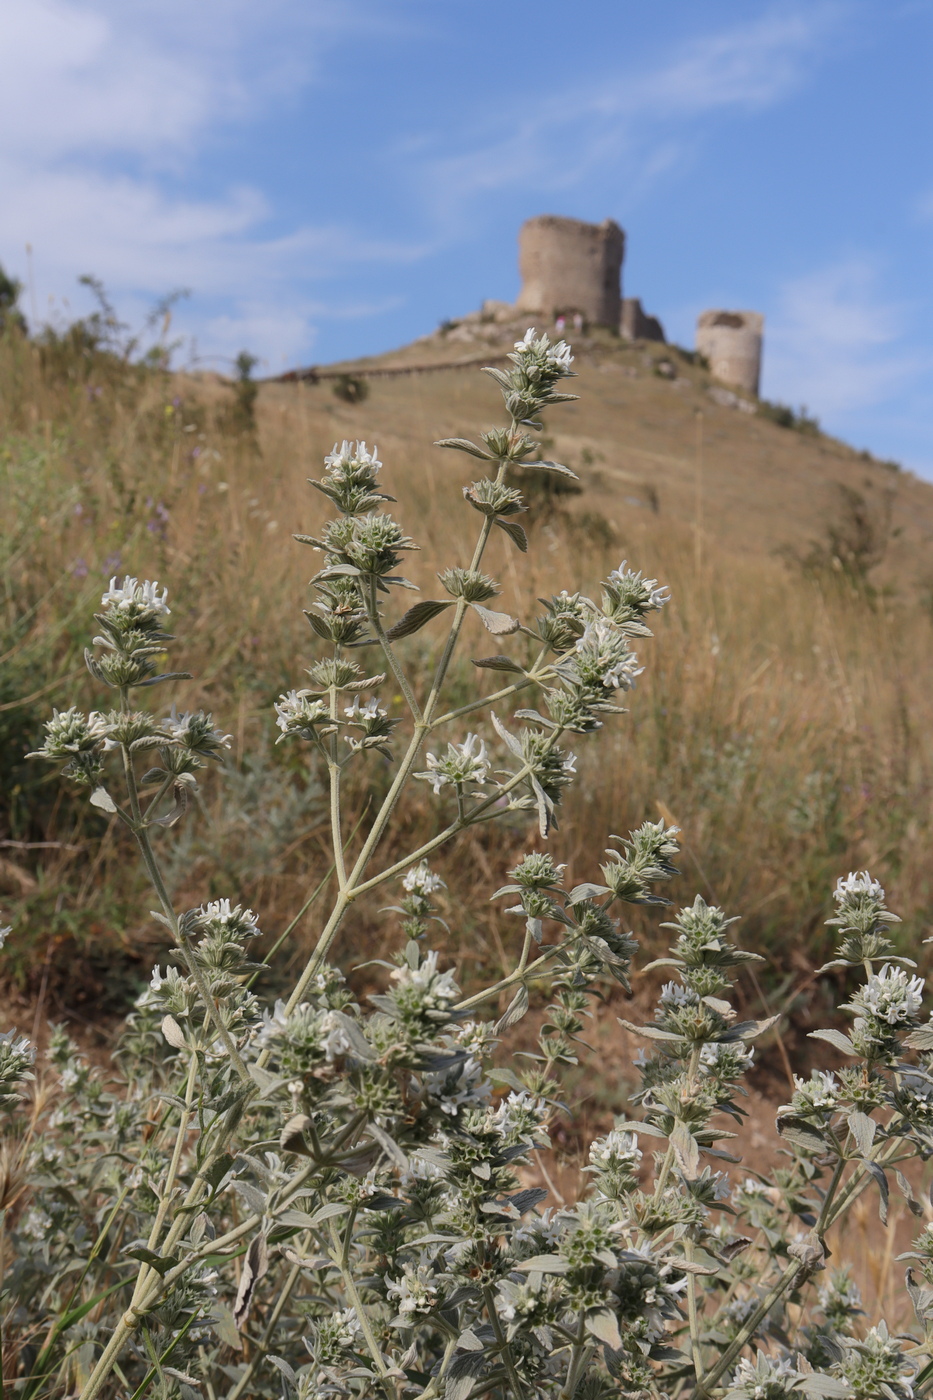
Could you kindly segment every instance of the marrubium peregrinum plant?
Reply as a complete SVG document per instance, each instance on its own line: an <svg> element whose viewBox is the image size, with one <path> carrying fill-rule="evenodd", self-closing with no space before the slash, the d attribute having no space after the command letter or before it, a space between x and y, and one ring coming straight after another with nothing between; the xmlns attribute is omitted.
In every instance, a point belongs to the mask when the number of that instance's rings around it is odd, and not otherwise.
<svg viewBox="0 0 933 1400"><path fill-rule="evenodd" d="M439 445L472 455L480 475L463 493L479 527L470 564L442 568L437 597L399 606L404 553L417 546L387 511L378 455L359 442L335 447L316 486L335 512L314 536L297 537L322 552L308 618L316 642L306 680L275 704L279 742L305 746L328 774L336 895L308 962L283 1000L263 1001L257 916L230 895L186 912L174 907L159 857L161 831L183 819L205 762L222 759L227 740L210 716L147 707L146 691L180 676L158 671L170 644L166 590L128 577L105 592L88 667L110 697L98 713L55 712L40 752L136 839L174 950L129 1015L110 1076L91 1069L59 1031L40 1065L24 1039L0 1036L0 1107L8 1127L0 1163L3 1385L15 1397L246 1397L523 1398L655 1396L772 1400L785 1394L905 1400L933 1379L933 1233L922 1229L910 1255L906 1294L914 1312L869 1326L837 1232L832 1269L826 1235L867 1190L886 1208L891 1186L922 1216L904 1165L933 1152L933 1024L919 1022L923 985L890 945L883 890L865 873L837 887L838 975L849 977L848 1028L817 1032L840 1067L801 1079L778 1118L782 1165L769 1175L740 1160L743 1082L768 1022L738 1019L733 980L755 956L732 941L732 920L700 898L674 915L667 980L648 1024L623 1023L644 1040L639 1087L614 1129L591 1145L576 1200L549 1200L539 1156L564 1105L563 1075L585 1053L584 1024L612 979L627 990L635 942L621 919L622 904L665 904L657 889L675 873L676 829L649 822L613 843L589 881L571 888L545 845L575 772L574 745L598 741L641 669L634 650L668 593L623 565L608 576L597 599L562 590L524 621L492 607L499 585L482 570L493 529L526 551L516 469L567 470L535 459L540 412L565 400L570 350L529 332L497 379L509 417L503 428ZM430 859L468 828L527 812L530 848L495 893L515 963L497 982L464 996L445 951L431 948L440 878ZM400 921L399 950L376 993L359 1003L333 961L342 923L356 900L380 888ZM447 708L445 683L471 609L497 643L474 664L503 678L495 693ZM438 808L437 836L391 863L381 854L402 790L411 782ZM392 775L380 809L361 818L341 800L349 767L389 763ZM396 643L428 624L445 626L433 676L416 684ZM509 1060L509 1030L528 1010L530 983L550 989L534 1052Z"/></svg>

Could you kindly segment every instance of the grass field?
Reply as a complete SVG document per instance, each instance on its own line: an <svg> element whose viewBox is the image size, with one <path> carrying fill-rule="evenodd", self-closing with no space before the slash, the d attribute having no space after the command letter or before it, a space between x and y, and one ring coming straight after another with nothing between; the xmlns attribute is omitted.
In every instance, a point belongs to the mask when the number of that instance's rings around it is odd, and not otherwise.
<svg viewBox="0 0 933 1400"><path fill-rule="evenodd" d="M553 415L553 453L581 472L582 494L534 505L527 558L501 536L489 559L509 611L533 616L535 599L565 587L589 589L622 558L672 586L673 600L644 649L645 672L611 738L577 745L582 773L551 844L576 878L592 878L607 836L663 812L684 828L685 856L673 897L689 899L697 889L743 917L743 940L773 955L769 995L784 1002L825 956L829 890L838 873L867 865L885 883L912 950L930 930L933 894L929 863L933 750L929 539L933 531L933 489L819 434L797 432L710 400L706 374L674 352L595 338L580 353L580 403ZM163 947L131 846L113 825L24 759L52 705L102 703L80 660L101 590L113 573L157 577L169 586L178 661L197 677L177 689L179 707L207 707L234 737L230 766L203 786L199 813L165 839L179 902L235 893L255 906L270 934L282 928L329 867L319 776L298 751L273 748L273 699L300 682L315 642L302 614L316 557L290 538L322 522L321 497L305 484L337 438L376 440L398 517L424 548L407 570L430 597L436 568L467 561L476 519L460 498L469 460L431 447L434 439L487 427L497 414L495 387L474 368L372 381L369 399L353 406L336 399L329 383L262 385L251 431L228 383L134 368L99 352L35 347L14 335L0 344L0 483L5 507L0 559L0 921L16 924L8 970L20 987L87 1018L120 1004ZM453 951L466 977L499 963L513 929L476 898L528 844L523 827L473 836L441 861ZM841 570L804 570L786 561L828 538L840 508L840 483L857 492L885 556L862 587ZM349 964L380 949L384 935L376 898L349 921L338 955ZM387 360L399 365L468 355L470 349L433 337ZM430 834L437 813L412 794L393 841ZM349 797L351 825L384 782L375 764ZM430 671L433 627L409 643L408 662L416 679ZM295 960L316 931L316 905L292 935ZM453 700L477 679L466 659L452 677ZM477 623L469 655L489 653ZM655 372L661 354L675 367L673 381Z"/></svg>

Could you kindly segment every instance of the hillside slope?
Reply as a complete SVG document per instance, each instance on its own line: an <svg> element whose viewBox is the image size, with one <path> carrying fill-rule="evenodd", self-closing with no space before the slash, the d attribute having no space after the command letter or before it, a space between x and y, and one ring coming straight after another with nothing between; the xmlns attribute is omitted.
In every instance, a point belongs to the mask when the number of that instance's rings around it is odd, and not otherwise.
<svg viewBox="0 0 933 1400"><path fill-rule="evenodd" d="M789 548L803 553L843 511L838 485L845 485L865 498L867 516L899 541L895 563L903 581L926 582L928 546L933 538L933 485L822 434L780 426L755 410L756 403L722 391L705 370L671 346L627 342L598 331L573 340L581 401L553 415L553 454L579 471L587 492L576 508L598 513L616 524L639 509L656 511L665 522L688 527L732 551L759 555ZM370 396L358 406L337 403L331 380L264 384L261 399L265 409L288 415L299 411L308 427L324 434L375 437L386 454L400 448L421 458L430 439L468 433L498 412L495 387L475 371L485 356L499 363L525 324L467 319L388 355L328 366L328 372L369 375ZM435 372L386 375L386 371L457 364L464 366ZM880 573L893 574L894 559Z"/></svg>

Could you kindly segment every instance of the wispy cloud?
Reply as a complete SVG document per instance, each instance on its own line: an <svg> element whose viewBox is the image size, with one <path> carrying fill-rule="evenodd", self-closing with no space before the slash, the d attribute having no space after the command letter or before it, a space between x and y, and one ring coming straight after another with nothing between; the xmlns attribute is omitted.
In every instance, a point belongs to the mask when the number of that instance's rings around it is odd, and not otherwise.
<svg viewBox="0 0 933 1400"><path fill-rule="evenodd" d="M421 183L434 209L449 220L461 216L465 204L506 187L558 192L583 184L595 169L617 172L621 163L630 179L647 182L675 165L694 137L686 123L708 114L734 109L757 110L784 99L805 79L842 13L835 2L784 11L771 10L754 21L694 40L652 69L640 72L622 66L604 78L570 85L541 99L530 90L517 99L511 112L497 112L496 128L507 135L475 132L473 140L457 154L433 157L426 151L420 169Z"/></svg>
<svg viewBox="0 0 933 1400"><path fill-rule="evenodd" d="M766 327L765 388L768 395L789 403L816 405L826 418L873 409L910 390L931 368L931 354L910 346L910 307L884 297L878 266L865 258L851 257L787 283L781 291L777 312Z"/></svg>

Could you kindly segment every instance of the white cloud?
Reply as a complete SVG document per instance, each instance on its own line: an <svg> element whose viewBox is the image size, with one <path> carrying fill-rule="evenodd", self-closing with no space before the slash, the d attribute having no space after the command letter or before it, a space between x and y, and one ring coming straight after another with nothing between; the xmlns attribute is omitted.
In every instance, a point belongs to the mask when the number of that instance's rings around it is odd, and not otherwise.
<svg viewBox="0 0 933 1400"><path fill-rule="evenodd" d="M802 81L841 12L837 3L826 3L785 13L775 9L749 23L697 39L654 69L640 74L623 68L601 83L592 79L585 85L572 85L541 98L526 93L509 113L497 115L497 127L508 135L477 137L470 149L453 156L424 157L421 181L435 210L449 222L460 217L464 205L476 197L508 187L562 190L581 184L593 170L608 171L625 160L628 180L647 181L677 162L691 138L688 132L672 138L669 128L719 110L764 108L784 98Z"/></svg>
<svg viewBox="0 0 933 1400"><path fill-rule="evenodd" d="M781 291L777 313L766 326L764 365L766 395L794 405L805 403L825 418L855 415L886 402L910 389L922 374L930 372L929 355L911 348L907 341L909 308L884 298L878 288L879 272L872 262L860 257L850 257L787 283Z"/></svg>

